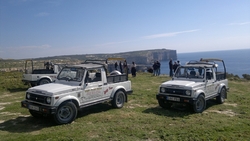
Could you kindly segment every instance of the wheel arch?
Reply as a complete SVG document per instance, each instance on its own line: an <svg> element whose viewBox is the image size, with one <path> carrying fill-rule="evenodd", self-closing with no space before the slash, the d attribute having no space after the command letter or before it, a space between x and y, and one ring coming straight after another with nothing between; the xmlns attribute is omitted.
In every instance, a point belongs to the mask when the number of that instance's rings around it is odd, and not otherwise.
<svg viewBox="0 0 250 141"><path fill-rule="evenodd" d="M125 88L121 86L116 87L112 92L111 97L113 99L116 93L116 92L121 91L123 91L125 95L125 102L127 102L127 94Z"/></svg>
<svg viewBox="0 0 250 141"><path fill-rule="evenodd" d="M222 89L224 88L226 92L225 97L226 99L227 97L227 92L226 85L223 83L219 85L219 88L217 93L220 94Z"/></svg>
<svg viewBox="0 0 250 141"><path fill-rule="evenodd" d="M76 97L72 96L68 95L70 96L66 96L62 98L54 104L56 105L54 106L58 106L57 107L61 105L61 104L65 102L69 102L69 101L74 103L79 110L80 101L79 103L79 101Z"/></svg>
<svg viewBox="0 0 250 141"><path fill-rule="evenodd" d="M41 80L46 79L47 79L51 82L52 82L52 78L48 76L41 76L37 82L39 84Z"/></svg>
<svg viewBox="0 0 250 141"><path fill-rule="evenodd" d="M202 90L198 90L195 92L195 96L193 96L197 99L199 95L204 95L202 96L206 97L205 94L206 93Z"/></svg>

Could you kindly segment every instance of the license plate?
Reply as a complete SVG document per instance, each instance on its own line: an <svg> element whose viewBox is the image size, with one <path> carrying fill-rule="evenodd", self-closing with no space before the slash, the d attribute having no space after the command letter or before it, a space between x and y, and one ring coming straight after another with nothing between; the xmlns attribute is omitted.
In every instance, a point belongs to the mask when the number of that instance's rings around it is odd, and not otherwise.
<svg viewBox="0 0 250 141"><path fill-rule="evenodd" d="M31 105L29 105L29 109L37 111L39 111L39 107Z"/></svg>
<svg viewBox="0 0 250 141"><path fill-rule="evenodd" d="M168 95L167 100L176 101L180 101L180 98L176 97L169 97Z"/></svg>

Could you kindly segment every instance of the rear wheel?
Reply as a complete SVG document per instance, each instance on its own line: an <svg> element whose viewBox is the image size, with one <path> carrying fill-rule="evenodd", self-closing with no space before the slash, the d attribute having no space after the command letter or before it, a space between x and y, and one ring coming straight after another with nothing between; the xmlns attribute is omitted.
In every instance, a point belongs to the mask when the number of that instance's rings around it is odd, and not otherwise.
<svg viewBox="0 0 250 141"><path fill-rule="evenodd" d="M159 99L158 102L161 107L165 109L170 109L172 105L173 104L166 101Z"/></svg>
<svg viewBox="0 0 250 141"><path fill-rule="evenodd" d="M36 85L36 84L32 82L30 82L31 87L37 86Z"/></svg>
<svg viewBox="0 0 250 141"><path fill-rule="evenodd" d="M57 124L65 124L70 123L74 121L77 115L77 108L75 104L71 102L65 102L61 104L58 109L55 115L54 114L54 119Z"/></svg>
<svg viewBox="0 0 250 141"><path fill-rule="evenodd" d="M114 108L122 108L124 104L126 99L125 95L123 91L119 90L120 91L117 91L111 103Z"/></svg>
<svg viewBox="0 0 250 141"><path fill-rule="evenodd" d="M199 95L196 101L194 102L193 107L194 112L199 113L201 113L205 110L206 106L206 101L203 95Z"/></svg>
<svg viewBox="0 0 250 141"><path fill-rule="evenodd" d="M42 79L39 81L39 85L48 84L46 83L50 83L52 82L48 79Z"/></svg>
<svg viewBox="0 0 250 141"><path fill-rule="evenodd" d="M223 87L220 92L219 96L216 97L217 102L220 104L224 103L225 101L226 95L227 93L225 88Z"/></svg>

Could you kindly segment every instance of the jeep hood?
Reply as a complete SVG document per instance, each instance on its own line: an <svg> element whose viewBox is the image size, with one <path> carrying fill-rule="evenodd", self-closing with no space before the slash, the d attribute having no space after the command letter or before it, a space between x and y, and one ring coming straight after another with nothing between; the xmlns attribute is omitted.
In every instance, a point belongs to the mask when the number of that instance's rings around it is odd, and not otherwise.
<svg viewBox="0 0 250 141"><path fill-rule="evenodd" d="M162 83L162 85L160 86L167 87L173 87L171 86L175 87L173 86L184 87L195 87L199 86L203 84L202 82L189 81L181 80L172 80Z"/></svg>
<svg viewBox="0 0 250 141"><path fill-rule="evenodd" d="M71 92L76 90L80 87L67 85L55 83L47 83L49 84L40 85L35 87L29 88L27 92L37 93L47 95L49 96L56 95L60 94L65 93Z"/></svg>

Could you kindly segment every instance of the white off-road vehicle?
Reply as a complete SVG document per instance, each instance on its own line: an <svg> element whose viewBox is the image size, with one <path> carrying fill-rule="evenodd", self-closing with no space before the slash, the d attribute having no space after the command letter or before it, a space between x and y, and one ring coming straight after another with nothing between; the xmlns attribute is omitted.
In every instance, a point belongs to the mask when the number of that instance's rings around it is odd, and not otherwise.
<svg viewBox="0 0 250 141"><path fill-rule="evenodd" d="M86 62L79 65L65 66L59 73L55 82L47 84L36 86L28 89L26 93L26 98L21 102L21 106L28 109L32 116L37 117L48 115L52 115L54 119L57 124L65 124L70 123L75 120L79 109L85 107L105 102L110 101L113 107L118 108L122 108L125 102L127 102L127 94L132 94L131 83L128 79L128 74L120 74L112 73L113 75L107 76L106 65L100 63L92 62Z"/></svg>
<svg viewBox="0 0 250 141"><path fill-rule="evenodd" d="M206 101L210 99L216 98L216 99L220 104L224 102L227 97L227 92L229 89L228 85L228 81L226 78L226 69L224 61L220 59L202 59L199 61L191 61L185 65L178 67L172 79L172 80L165 82L160 85L158 94L156 95L159 105L163 108L170 108L173 103L183 103L190 104L193 108L194 112L199 113L203 112L206 108ZM221 64L221 67L218 67L218 63Z"/></svg>
<svg viewBox="0 0 250 141"><path fill-rule="evenodd" d="M44 64L44 68L35 69L33 64L33 60L26 60L25 65L25 71L23 75L22 81L26 84L30 84L32 87L35 86L49 83L53 82L56 78L61 69L66 65L64 64L54 64L50 62L45 62Z"/></svg>

